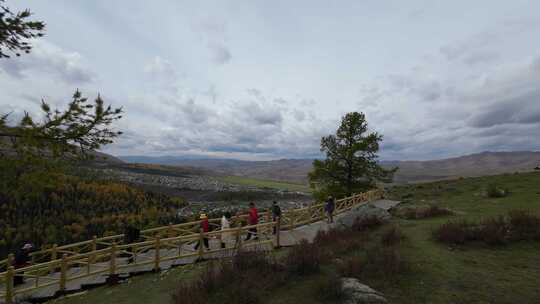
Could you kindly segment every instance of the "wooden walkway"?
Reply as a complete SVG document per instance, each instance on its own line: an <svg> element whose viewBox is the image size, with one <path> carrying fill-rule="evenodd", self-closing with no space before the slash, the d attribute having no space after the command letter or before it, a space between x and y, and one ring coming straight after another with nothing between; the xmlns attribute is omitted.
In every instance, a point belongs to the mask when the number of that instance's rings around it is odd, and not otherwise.
<svg viewBox="0 0 540 304"><path fill-rule="evenodd" d="M232 256L239 250L272 250L277 247L294 245L303 239L312 241L320 230L328 230L331 226L321 219L325 217L323 203L308 207L285 212L280 221L271 222L269 213L263 213L261 224L253 226L240 226L243 216L237 217L238 227L232 229L213 231L208 233L196 232L185 227L198 228L201 222L187 223L174 226L161 227L151 230L165 232L146 237L147 241L128 244L109 243L103 238L64 246L59 246L35 253L33 259L49 257L47 261L36 263L28 267L16 269L7 266L7 271L0 273L0 303L10 304L24 299L39 300L51 299L59 295L107 283L111 283L138 273L163 270L176 266L194 263L198 260L223 258ZM381 191L371 191L336 201L336 219L352 208L371 202L387 205L380 199L382 195ZM251 228L257 228L258 239L244 241ZM12 278L16 275L25 277L25 284L14 287ZM210 249L206 250L202 245L195 251L194 244L201 243L205 237L209 239ZM74 250L82 248L81 243L92 250ZM221 248L222 241L226 244L225 248ZM274 229L280 232L273 235ZM9 259L5 263L9 265Z"/></svg>

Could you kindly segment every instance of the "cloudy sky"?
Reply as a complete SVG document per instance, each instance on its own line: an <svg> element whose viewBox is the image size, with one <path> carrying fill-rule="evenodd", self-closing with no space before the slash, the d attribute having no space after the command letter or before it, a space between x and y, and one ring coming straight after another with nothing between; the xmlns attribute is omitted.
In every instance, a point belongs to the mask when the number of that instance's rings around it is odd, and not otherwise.
<svg viewBox="0 0 540 304"><path fill-rule="evenodd" d="M32 54L13 59L0 59L0 112L13 112L13 118L26 110L37 114L41 98L57 106L65 105L76 87L92 99L101 94L107 103L124 107L125 117L115 125L124 135L104 151L118 155L193 155L231 157L245 159L301 158L318 156L320 137L335 131L343 114L352 110L366 113L370 128L384 134L381 159L434 159L489 150L540 150L540 1L457 1L314 1L237 1L49 0L8 0L7 4L14 9L30 8L37 18L47 22L46 37L35 42Z"/></svg>

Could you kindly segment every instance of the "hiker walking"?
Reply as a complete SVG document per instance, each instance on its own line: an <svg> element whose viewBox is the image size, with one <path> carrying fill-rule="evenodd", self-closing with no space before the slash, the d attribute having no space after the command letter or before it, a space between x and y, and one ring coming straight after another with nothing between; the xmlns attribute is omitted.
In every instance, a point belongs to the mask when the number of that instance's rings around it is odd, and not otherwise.
<svg viewBox="0 0 540 304"><path fill-rule="evenodd" d="M273 200L272 209L272 218L273 222L275 222L280 221L281 215L281 209L275 200L274 202ZM273 234L276 234L276 226L274 226L273 229Z"/></svg>
<svg viewBox="0 0 540 304"><path fill-rule="evenodd" d="M29 266L30 256L30 254L33 248L33 245L29 243L26 243L16 253L14 261L14 268L17 269ZM15 275L14 280L13 282L15 286L19 285L24 284L24 278L22 274L18 274L20 275Z"/></svg>
<svg viewBox="0 0 540 304"><path fill-rule="evenodd" d="M253 225L257 225L258 223L258 212L253 202L250 202L249 206L250 206L248 217L248 225L252 226ZM245 241L250 240L253 234L255 240L259 239L258 238L257 233L257 229L258 228L254 227L253 228L249 228L247 237L246 237Z"/></svg>
<svg viewBox="0 0 540 304"><path fill-rule="evenodd" d="M333 223L333 215L335 208L335 201L333 197L332 196L328 196L325 207L325 210L327 214L327 219L328 223Z"/></svg>
<svg viewBox="0 0 540 304"><path fill-rule="evenodd" d="M230 229L230 225L231 213L229 212L225 212L221 219L221 231ZM221 235L221 248L226 248L226 243L231 240L231 232L222 232Z"/></svg>
<svg viewBox="0 0 540 304"><path fill-rule="evenodd" d="M140 230L137 228L131 225L125 225L124 236L124 244L129 244L137 242L140 238ZM127 250L126 251L128 256L128 264L134 263L135 259L134 249L131 245L125 249Z"/></svg>
<svg viewBox="0 0 540 304"><path fill-rule="evenodd" d="M200 221L201 219L200 225L201 227L200 228L203 233L208 233L209 231L209 223L208 218L206 214L202 213L200 216ZM209 240L207 236L205 235L203 238L203 242L206 249L209 250ZM194 249L194 250L198 250L198 249L200 245L200 241L198 241L195 246Z"/></svg>

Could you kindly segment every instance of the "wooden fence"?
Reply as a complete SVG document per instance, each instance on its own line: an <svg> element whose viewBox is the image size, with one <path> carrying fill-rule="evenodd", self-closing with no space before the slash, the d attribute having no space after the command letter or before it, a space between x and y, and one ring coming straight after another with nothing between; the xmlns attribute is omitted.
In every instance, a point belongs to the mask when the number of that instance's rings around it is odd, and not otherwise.
<svg viewBox="0 0 540 304"><path fill-rule="evenodd" d="M270 211L260 213L259 225L247 226L242 225L247 215L233 217L230 229L213 231L206 233L200 232L200 221L172 225L148 229L141 232L143 241L124 245L124 234L98 238L82 242L60 246L55 245L51 248L31 253L32 261L31 266L17 269L12 268L13 255L2 261L5 271L0 273L0 298L11 304L16 296L47 287L54 288L60 293L65 292L69 283L86 278L107 275L112 278L121 273L127 273L159 270L162 263L221 257L229 255L244 247L280 247L280 233L274 234L274 228L278 231L288 230L324 219L324 202L303 208L284 211L279 221L272 221ZM360 204L382 197L381 190L373 190L336 201L335 214L343 213ZM256 228L258 238L247 241L243 241L252 228ZM22 276L27 283L15 288L13 284L15 276ZM210 243L210 250L203 249L205 237ZM210 224L216 225L221 219L210 219ZM198 249L193 248L198 243ZM221 243L226 245L222 248Z"/></svg>

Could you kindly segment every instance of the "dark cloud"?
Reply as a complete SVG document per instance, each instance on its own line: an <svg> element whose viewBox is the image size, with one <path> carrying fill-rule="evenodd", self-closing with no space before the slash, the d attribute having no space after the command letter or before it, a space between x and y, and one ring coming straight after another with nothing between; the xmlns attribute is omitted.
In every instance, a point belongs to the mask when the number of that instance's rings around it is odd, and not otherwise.
<svg viewBox="0 0 540 304"><path fill-rule="evenodd" d="M504 124L531 124L540 123L540 90L537 90L499 101L479 109L477 114L472 117L469 122L470 126L478 128L484 128Z"/></svg>
<svg viewBox="0 0 540 304"><path fill-rule="evenodd" d="M282 113L279 109L269 106L262 105L256 102L252 102L241 107L242 112L241 116L243 116L250 121L256 124L264 125L268 125L281 126L283 119Z"/></svg>

